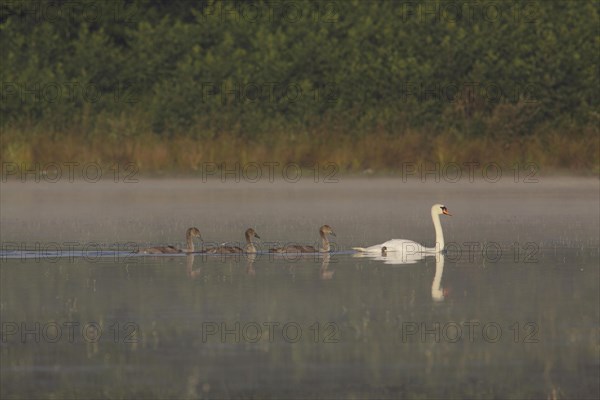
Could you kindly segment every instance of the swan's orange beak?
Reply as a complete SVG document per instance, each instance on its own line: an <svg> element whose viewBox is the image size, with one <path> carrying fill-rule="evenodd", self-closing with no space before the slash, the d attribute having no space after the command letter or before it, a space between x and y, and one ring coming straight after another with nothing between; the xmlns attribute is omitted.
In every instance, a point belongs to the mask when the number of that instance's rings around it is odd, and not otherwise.
<svg viewBox="0 0 600 400"><path fill-rule="evenodd" d="M443 206L442 211L444 215L452 216L453 215L449 213L446 207L444 207Z"/></svg>

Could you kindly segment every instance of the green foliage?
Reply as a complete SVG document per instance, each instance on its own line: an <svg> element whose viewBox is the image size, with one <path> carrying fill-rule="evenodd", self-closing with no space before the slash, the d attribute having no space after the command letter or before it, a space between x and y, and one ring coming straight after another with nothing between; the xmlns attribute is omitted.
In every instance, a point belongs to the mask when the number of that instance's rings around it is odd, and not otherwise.
<svg viewBox="0 0 600 400"><path fill-rule="evenodd" d="M454 130L464 134L525 136L537 127L567 123L583 126L598 124L598 59L600 43L598 2L524 1L494 3L361 1L299 1L276 3L260 1L254 3L209 1L197 2L145 1L99 2L89 0L78 2L8 2L2 4L1 31L2 126L41 126L55 131L74 127L87 134L108 119L134 115L159 135L187 134L199 137L213 137L227 132L255 139L274 132L296 132L318 127L340 131L350 135L382 131L395 135L409 128L430 128L435 132Z"/></svg>

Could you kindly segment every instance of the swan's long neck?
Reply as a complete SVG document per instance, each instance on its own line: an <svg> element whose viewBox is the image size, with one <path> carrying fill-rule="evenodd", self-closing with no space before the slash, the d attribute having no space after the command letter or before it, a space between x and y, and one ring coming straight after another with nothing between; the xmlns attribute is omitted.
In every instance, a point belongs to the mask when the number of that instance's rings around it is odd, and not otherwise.
<svg viewBox="0 0 600 400"><path fill-rule="evenodd" d="M192 235L192 233L188 231L186 235L187 248L186 249L187 252L194 252L194 245Z"/></svg>
<svg viewBox="0 0 600 400"><path fill-rule="evenodd" d="M440 219L440 214L437 213L432 210L432 218L435 230L436 236L436 240L434 248L435 252L439 252L443 250L445 246L444 238L441 224Z"/></svg>
<svg viewBox="0 0 600 400"><path fill-rule="evenodd" d="M251 235L247 233L245 233L246 241L245 251L249 253L255 253L256 251L256 249L252 241Z"/></svg>
<svg viewBox="0 0 600 400"><path fill-rule="evenodd" d="M321 243L321 247L320 252L329 252L330 250L330 245L327 237L325 233L321 230L320 229Z"/></svg>

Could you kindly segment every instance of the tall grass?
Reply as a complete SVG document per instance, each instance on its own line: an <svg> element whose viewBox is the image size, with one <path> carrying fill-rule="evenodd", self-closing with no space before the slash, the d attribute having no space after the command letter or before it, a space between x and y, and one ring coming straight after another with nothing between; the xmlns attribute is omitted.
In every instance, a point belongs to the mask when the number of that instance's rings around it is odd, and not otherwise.
<svg viewBox="0 0 600 400"><path fill-rule="evenodd" d="M423 165L474 162L482 164L494 162L501 166L512 166L516 163L534 163L541 173L566 172L581 174L598 174L600 170L600 137L598 127L572 128L568 131L542 128L526 136L499 139L489 135L466 135L454 130L438 133L410 128L393 134L383 131L377 131L367 134L349 134L339 131L330 132L326 127L303 132L279 131L257 138L248 138L232 133L221 133L217 135L199 135L193 132L175 134L168 138L150 132L130 132L126 129L119 129L117 134L107 124L105 132L82 133L75 128L61 132L49 132L39 127L3 128L0 155L1 163L34 164L73 162L85 163L93 162L103 165L134 163L142 175L194 175L204 163L233 164L275 162L281 165L295 163L308 168L316 164L335 163L341 173L357 173L368 171L377 174L393 174L409 162Z"/></svg>

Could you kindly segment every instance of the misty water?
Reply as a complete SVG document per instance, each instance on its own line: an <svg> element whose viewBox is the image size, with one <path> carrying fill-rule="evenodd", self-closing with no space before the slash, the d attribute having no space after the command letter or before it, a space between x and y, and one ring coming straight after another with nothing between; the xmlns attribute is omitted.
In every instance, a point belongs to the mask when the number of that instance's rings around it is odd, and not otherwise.
<svg viewBox="0 0 600 400"><path fill-rule="evenodd" d="M340 178L338 182L226 182L195 179L141 179L137 182L7 182L0 184L1 222L0 306L2 329L0 346L1 398L402 398L599 398L599 298L600 186L597 178L539 178L537 184L505 179L498 182L423 182L389 178L363 179ZM155 244L185 245L185 229L199 227L206 246L212 243L243 242L245 228L253 227L261 237L257 256L141 256L131 253L135 248ZM444 203L453 216L441 216L447 251L444 255L412 259L408 264L391 257L357 258L350 248L380 243L392 238L406 238L433 247L435 238L429 210L434 203ZM275 256L263 252L273 245L290 242L318 244L318 227L327 223L336 231L331 255Z"/></svg>

